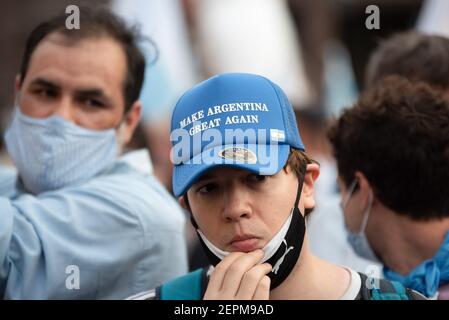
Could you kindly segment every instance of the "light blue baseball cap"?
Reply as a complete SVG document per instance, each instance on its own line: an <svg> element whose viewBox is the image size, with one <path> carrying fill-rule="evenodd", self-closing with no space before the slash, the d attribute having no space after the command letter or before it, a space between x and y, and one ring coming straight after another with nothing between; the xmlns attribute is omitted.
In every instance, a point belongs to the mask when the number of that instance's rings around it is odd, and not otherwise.
<svg viewBox="0 0 449 320"><path fill-rule="evenodd" d="M176 196L182 195L207 171L220 166L227 166L246 170L263 175L273 175L280 171L286 163L291 148L305 151L298 129L294 111L284 92L275 84L263 76L243 73L227 73L214 76L196 85L181 97L174 108L171 124L171 138L172 144L171 159L174 164L173 181L173 191Z"/></svg>

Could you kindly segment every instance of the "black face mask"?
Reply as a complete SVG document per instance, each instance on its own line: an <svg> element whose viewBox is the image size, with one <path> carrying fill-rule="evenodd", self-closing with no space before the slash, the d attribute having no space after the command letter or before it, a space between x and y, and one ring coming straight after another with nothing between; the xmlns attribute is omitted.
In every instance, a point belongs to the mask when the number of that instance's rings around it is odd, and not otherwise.
<svg viewBox="0 0 449 320"><path fill-rule="evenodd" d="M270 258L265 261L272 266L272 270L268 275L271 280L270 290L274 289L282 283L292 271L300 255L305 235L306 226L304 217L299 210L298 205L302 188L302 183L301 179L298 179L299 184L298 185L297 195L294 206L292 210L292 216L290 224L284 238L275 252ZM199 240L211 264L215 267L222 259L216 255L209 248L198 233L198 226L191 214L191 221L197 232ZM185 199L188 205L187 195L184 195Z"/></svg>

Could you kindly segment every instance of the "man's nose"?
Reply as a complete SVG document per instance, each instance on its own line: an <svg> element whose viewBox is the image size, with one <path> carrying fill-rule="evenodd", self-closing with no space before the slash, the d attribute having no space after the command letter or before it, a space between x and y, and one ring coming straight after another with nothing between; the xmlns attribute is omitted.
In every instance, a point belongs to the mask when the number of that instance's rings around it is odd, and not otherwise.
<svg viewBox="0 0 449 320"><path fill-rule="evenodd" d="M238 221L243 218L248 218L252 216L251 196L247 190L243 186L233 186L228 188L224 193L224 199L223 197L224 204L223 217L228 221Z"/></svg>
<svg viewBox="0 0 449 320"><path fill-rule="evenodd" d="M56 103L55 109L53 114L59 116L65 120L74 123L76 123L74 115L74 108L73 103L71 97L67 96L63 96L57 104Z"/></svg>

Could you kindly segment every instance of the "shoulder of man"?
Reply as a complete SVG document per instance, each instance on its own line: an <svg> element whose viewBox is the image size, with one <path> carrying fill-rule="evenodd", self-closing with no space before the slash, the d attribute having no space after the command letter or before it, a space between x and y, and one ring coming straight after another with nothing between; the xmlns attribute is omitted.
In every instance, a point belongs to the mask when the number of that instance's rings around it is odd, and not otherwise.
<svg viewBox="0 0 449 320"><path fill-rule="evenodd" d="M210 268L201 268L167 282L156 288L151 290L145 291L127 298L126 300L201 300L206 290L209 278L209 272Z"/></svg>
<svg viewBox="0 0 449 320"><path fill-rule="evenodd" d="M13 197L18 193L17 184L17 177L18 177L16 172L7 167L0 165L0 196L9 197L7 198Z"/></svg>
<svg viewBox="0 0 449 320"><path fill-rule="evenodd" d="M183 213L178 203L150 171L145 171L136 167L128 161L122 160L117 160L111 168L102 174L92 179L82 186L83 192L97 195L105 200L109 200L139 215L143 214L142 218L146 221L152 220L151 225L160 225L163 230L165 226L179 225L183 225L185 218ZM68 190L77 190L76 185Z"/></svg>
<svg viewBox="0 0 449 320"><path fill-rule="evenodd" d="M404 287L401 283L394 281L390 281L385 279L369 277L363 273L359 273L361 280L361 288L357 296L356 300L428 300L425 296L418 292L409 288Z"/></svg>

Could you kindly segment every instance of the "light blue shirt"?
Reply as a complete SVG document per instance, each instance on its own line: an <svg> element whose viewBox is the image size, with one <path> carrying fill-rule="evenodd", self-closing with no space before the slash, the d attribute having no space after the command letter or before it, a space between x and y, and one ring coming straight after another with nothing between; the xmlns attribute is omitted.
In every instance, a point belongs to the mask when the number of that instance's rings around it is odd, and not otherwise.
<svg viewBox="0 0 449 320"><path fill-rule="evenodd" d="M0 196L0 295L7 299L121 299L148 289L187 272L187 252L184 232L185 218L178 204L152 175L144 175L123 162L117 161L110 171L80 186L74 186L36 196L22 193L14 197Z"/></svg>
<svg viewBox="0 0 449 320"><path fill-rule="evenodd" d="M15 171L8 168L4 166L0 165L0 196L5 196L9 197L13 196L16 191L16 182L17 176Z"/></svg>

